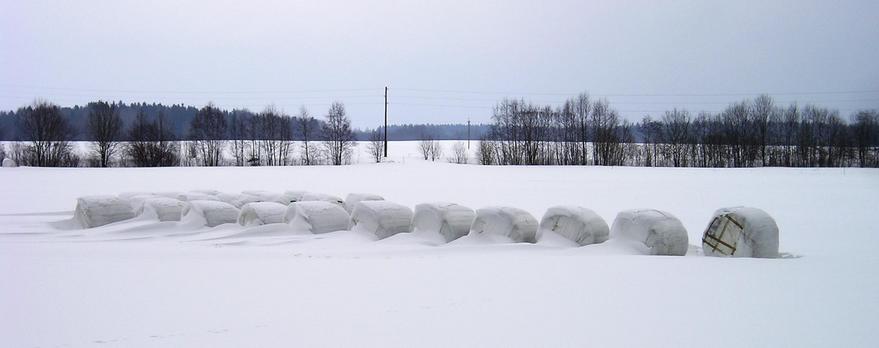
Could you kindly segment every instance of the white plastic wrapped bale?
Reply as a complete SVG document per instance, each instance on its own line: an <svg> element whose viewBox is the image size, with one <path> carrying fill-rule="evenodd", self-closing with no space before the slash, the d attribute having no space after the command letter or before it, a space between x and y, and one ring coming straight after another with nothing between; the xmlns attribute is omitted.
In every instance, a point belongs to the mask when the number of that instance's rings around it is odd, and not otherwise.
<svg viewBox="0 0 879 348"><path fill-rule="evenodd" d="M284 222L284 216L288 207L283 204L275 202L254 202L243 205L238 219L238 223L243 226L255 226L274 223L280 223Z"/></svg>
<svg viewBox="0 0 879 348"><path fill-rule="evenodd" d="M77 222L84 228L91 228L105 225L111 223L134 218L136 215L130 204L126 201L115 196L88 196L78 198L74 216Z"/></svg>
<svg viewBox="0 0 879 348"><path fill-rule="evenodd" d="M291 203L301 201L303 196L309 192L305 191L289 190L284 192L283 196L285 199L289 199Z"/></svg>
<svg viewBox="0 0 879 348"><path fill-rule="evenodd" d="M717 210L703 235L702 242L704 254L710 256L723 256L769 258L778 258L779 238L777 224L771 216L764 211L756 208L746 207L731 207Z"/></svg>
<svg viewBox="0 0 879 348"><path fill-rule="evenodd" d="M199 224L209 227L214 227L222 224L231 223L236 223L240 214L239 209L232 205L221 201L201 200L194 200L189 202L184 211L184 216L183 220L195 221Z"/></svg>
<svg viewBox="0 0 879 348"><path fill-rule="evenodd" d="M16 162L12 158L6 157L8 158L4 158L2 162L2 167L16 167L18 166Z"/></svg>
<svg viewBox="0 0 879 348"><path fill-rule="evenodd" d="M345 210L351 213L355 209L356 204L362 201L369 201L384 200L383 197L375 194L363 193L351 193L346 196L344 203Z"/></svg>
<svg viewBox="0 0 879 348"><path fill-rule="evenodd" d="M142 206L143 214L154 214L159 221L180 221L187 207L187 203L173 198L161 197L149 197L143 201Z"/></svg>
<svg viewBox="0 0 879 348"><path fill-rule="evenodd" d="M671 255L682 256L686 254L688 247L688 237L686 229L678 219L671 214L666 212L652 209L640 209L620 212L615 219L611 231L611 238L629 241L640 253L651 255Z"/></svg>
<svg viewBox="0 0 879 348"><path fill-rule="evenodd" d="M467 235L476 216L476 214L473 209L453 203L440 202L419 204L415 207L414 220L414 226L415 230L420 232L425 231L439 233L448 242Z"/></svg>
<svg viewBox="0 0 879 348"><path fill-rule="evenodd" d="M477 235L482 234L502 236L508 238L514 242L522 242L535 243L539 237L538 232L538 221L529 213L521 209L510 207L487 207L476 210L476 217L470 230L470 234Z"/></svg>
<svg viewBox="0 0 879 348"><path fill-rule="evenodd" d="M284 216L284 222L289 223L294 229L299 230L306 231L317 234L337 231L348 230L350 222L350 215L340 206L333 203L322 201L302 201L289 204L286 213Z"/></svg>
<svg viewBox="0 0 879 348"><path fill-rule="evenodd" d="M193 201L197 200L208 201L221 201L221 199L214 195L197 192L189 192L183 193L177 195L176 199L183 201Z"/></svg>
<svg viewBox="0 0 879 348"><path fill-rule="evenodd" d="M558 206L549 208L541 220L539 227L540 231L552 231L582 246L593 244L601 243L607 240L609 235L609 228L606 222L592 210L577 206Z"/></svg>
<svg viewBox="0 0 879 348"><path fill-rule="evenodd" d="M131 207L136 215L141 215L143 211L144 207L144 203L149 199L159 197L154 194L148 193L134 194L122 193L124 194L119 194L119 198L124 200L128 202Z"/></svg>
<svg viewBox="0 0 879 348"><path fill-rule="evenodd" d="M327 194L307 192L302 195L298 201L320 201L329 202L338 205L344 209L344 201L339 197Z"/></svg>
<svg viewBox="0 0 879 348"><path fill-rule="evenodd" d="M360 201L353 210L351 217L352 225L352 230L363 231L374 233L379 239L383 239L399 233L406 233L411 232L413 214L411 209L405 206L395 203L387 201Z"/></svg>

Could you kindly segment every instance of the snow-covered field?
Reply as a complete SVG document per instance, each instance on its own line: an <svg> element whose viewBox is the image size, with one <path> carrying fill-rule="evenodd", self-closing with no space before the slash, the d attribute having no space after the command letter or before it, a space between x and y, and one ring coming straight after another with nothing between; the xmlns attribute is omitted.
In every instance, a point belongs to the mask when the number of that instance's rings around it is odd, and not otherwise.
<svg viewBox="0 0 879 348"><path fill-rule="evenodd" d="M875 321L879 311L879 235L875 219L879 210L879 169L709 169L562 167L496 167L425 162L417 158L414 141L391 143L392 163L329 167L120 168L96 169L0 168L0 347L79 347L99 344L122 347L457 346L721 346L875 346L878 337ZM87 230L69 228L77 196L135 191L186 191L212 188L224 192L305 190L343 196L352 192L372 192L409 207L432 201L450 201L474 208L502 204L524 209L539 219L550 206L570 204L591 208L610 224L619 210L652 207L674 213L688 230L691 248L684 257L636 255L612 241L577 248L547 237L536 244L493 243L466 237L440 247L416 236L403 234L379 241L363 233L339 232L318 235L290 234L284 225L196 227L182 223L135 220ZM740 204L762 208L779 223L781 259L733 259L702 256L699 241L714 209Z"/></svg>

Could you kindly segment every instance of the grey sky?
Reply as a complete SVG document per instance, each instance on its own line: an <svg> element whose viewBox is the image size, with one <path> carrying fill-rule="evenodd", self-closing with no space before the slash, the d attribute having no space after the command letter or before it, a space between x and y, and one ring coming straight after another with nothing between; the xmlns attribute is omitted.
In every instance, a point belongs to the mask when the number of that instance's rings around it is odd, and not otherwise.
<svg viewBox="0 0 879 348"><path fill-rule="evenodd" d="M376 127L382 116L382 87L391 86L391 123L454 122L488 120L493 102L507 95L551 104L583 90L607 99L630 120L675 107L716 112L729 102L764 92L775 93L777 102L814 102L839 109L846 118L853 109L879 106L879 1L374 1L34 1L0 0L0 109L14 109L40 96L63 105L81 104L96 98L201 105L211 100L224 108L243 107L258 111L271 102L292 114L305 103L313 114L323 115L330 101L344 100L356 127ZM851 93L784 94L784 93L857 92Z"/></svg>

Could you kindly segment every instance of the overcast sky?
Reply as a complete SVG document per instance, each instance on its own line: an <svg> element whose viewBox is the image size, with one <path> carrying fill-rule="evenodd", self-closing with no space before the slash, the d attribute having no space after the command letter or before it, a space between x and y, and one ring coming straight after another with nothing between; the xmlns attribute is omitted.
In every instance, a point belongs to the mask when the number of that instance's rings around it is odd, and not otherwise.
<svg viewBox="0 0 879 348"><path fill-rule="evenodd" d="M323 115L332 100L344 101L356 127L374 127L383 119L383 86L390 86L390 123L488 121L493 103L506 96L553 104L582 91L607 99L626 117L633 120L677 106L692 110L720 111L727 103L767 91L779 102L817 103L839 109L846 118L854 109L879 106L879 1L772 1L546 1L200 1L72 1L0 0L0 109L14 109L40 97L66 106L101 99L202 105L211 101L224 108L247 108L258 111L270 102L292 114L304 103L313 114Z"/></svg>

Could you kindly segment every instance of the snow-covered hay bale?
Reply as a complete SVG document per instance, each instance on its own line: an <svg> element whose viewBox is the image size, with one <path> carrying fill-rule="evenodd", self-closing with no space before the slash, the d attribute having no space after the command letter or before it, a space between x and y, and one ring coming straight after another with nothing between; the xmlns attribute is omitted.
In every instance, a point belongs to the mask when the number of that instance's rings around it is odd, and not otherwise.
<svg viewBox="0 0 879 348"><path fill-rule="evenodd" d="M373 233L380 239L386 238L399 233L406 233L411 232L413 214L410 208L399 204L387 201L360 201L353 210L351 217L352 225L352 230L365 231Z"/></svg>
<svg viewBox="0 0 879 348"><path fill-rule="evenodd" d="M111 223L130 219L136 216L135 212L127 201L115 196L88 196L78 198L75 210L75 220L84 228L91 228L105 225Z"/></svg>
<svg viewBox="0 0 879 348"><path fill-rule="evenodd" d="M257 201L262 202L273 202L280 203L285 205L289 204L298 200L299 195L284 193L280 193L268 191L260 190L250 190L248 191L243 191L242 194L251 196L256 197Z"/></svg>
<svg viewBox="0 0 879 348"><path fill-rule="evenodd" d="M232 205L221 201L203 200L194 200L189 202L184 211L185 220L197 221L207 227L214 227L222 224L231 223L236 223L240 213L239 209Z"/></svg>
<svg viewBox="0 0 879 348"><path fill-rule="evenodd" d="M2 167L16 167L18 166L16 162L12 158L6 157L8 158L4 158L2 162Z"/></svg>
<svg viewBox="0 0 879 348"><path fill-rule="evenodd" d="M284 217L284 221L290 224L294 229L308 231L315 234L346 230L349 230L350 216L341 206L333 203L322 201L301 201L289 204Z"/></svg>
<svg viewBox="0 0 879 348"><path fill-rule="evenodd" d="M592 210L577 206L557 206L549 209L545 214L541 220L539 228L542 231L552 231L582 246L587 245L601 243L607 240L609 235L609 228L606 222Z"/></svg>
<svg viewBox="0 0 879 348"><path fill-rule="evenodd" d="M369 201L384 200L383 197L375 194L363 193L351 193L346 196L344 203L344 206L347 212L352 213L358 202L365 201Z"/></svg>
<svg viewBox="0 0 879 348"><path fill-rule="evenodd" d="M338 205L344 209L344 201L339 197L327 194L307 192L302 195L298 201L320 201L329 202Z"/></svg>
<svg viewBox="0 0 879 348"><path fill-rule="evenodd" d="M628 241L643 254L656 255L673 255L682 256L686 254L688 247L688 237L686 229L678 219L671 214L666 212L652 209L643 209L641 210L631 210L620 212L615 219L611 231L611 238Z"/></svg>
<svg viewBox="0 0 879 348"><path fill-rule="evenodd" d="M292 202L290 203L295 202L302 201L302 197L309 192L305 191L287 190L283 193L283 197L290 200Z"/></svg>
<svg viewBox="0 0 879 348"><path fill-rule="evenodd" d="M243 226L254 226L275 223L282 223L287 209L287 206L283 204L274 202L255 202L246 204L242 208L238 219L238 223Z"/></svg>
<svg viewBox="0 0 879 348"><path fill-rule="evenodd" d="M438 233L443 236L447 242L457 239L468 234L476 215L473 209L453 203L438 202L436 203L430 203L420 204L415 207L414 220L414 226L416 231L426 231Z"/></svg>
<svg viewBox="0 0 879 348"><path fill-rule="evenodd" d="M478 235L483 234L504 236L515 242L522 242L535 243L539 237L538 232L538 222L531 214L521 209L510 207L487 207L476 210L476 217L470 229L470 234Z"/></svg>
<svg viewBox="0 0 879 348"><path fill-rule="evenodd" d="M194 201L198 200L207 201L221 201L221 199L214 195L198 192L192 192L182 193L177 195L176 199L183 201Z"/></svg>
<svg viewBox="0 0 879 348"><path fill-rule="evenodd" d="M722 256L772 258L778 257L779 239L777 225L773 218L763 210L749 207L732 207L717 210L703 235L702 242L704 254L711 256Z"/></svg>
<svg viewBox="0 0 879 348"><path fill-rule="evenodd" d="M147 197L142 203L143 214L154 214L159 221L180 221L187 207L187 203L173 198L161 197Z"/></svg>

